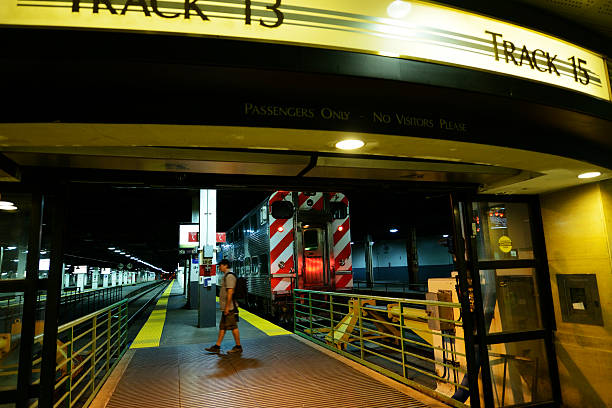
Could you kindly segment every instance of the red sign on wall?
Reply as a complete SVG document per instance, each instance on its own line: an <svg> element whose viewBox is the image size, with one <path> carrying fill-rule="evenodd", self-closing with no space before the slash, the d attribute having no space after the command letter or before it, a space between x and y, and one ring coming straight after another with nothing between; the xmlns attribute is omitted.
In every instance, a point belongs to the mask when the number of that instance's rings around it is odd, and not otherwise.
<svg viewBox="0 0 612 408"><path fill-rule="evenodd" d="M189 232L188 238L188 242L199 242L199 233L197 232Z"/></svg>
<svg viewBox="0 0 612 408"><path fill-rule="evenodd" d="M217 232L216 235L216 242L219 243L225 243L226 241L226 233L224 232Z"/></svg>
<svg viewBox="0 0 612 408"><path fill-rule="evenodd" d="M215 276L216 274L216 265L204 264L200 266L200 276L205 276L203 277L210 276Z"/></svg>

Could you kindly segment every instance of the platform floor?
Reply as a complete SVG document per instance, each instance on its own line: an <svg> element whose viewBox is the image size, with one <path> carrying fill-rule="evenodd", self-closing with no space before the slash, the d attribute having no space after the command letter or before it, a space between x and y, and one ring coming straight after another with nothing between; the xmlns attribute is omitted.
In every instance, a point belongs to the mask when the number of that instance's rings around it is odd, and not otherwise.
<svg viewBox="0 0 612 408"><path fill-rule="evenodd" d="M201 329L196 328L197 311L182 309L185 301L176 284L168 291L167 310L159 346L130 349L91 406L97 408L127 408L134 407L161 408L300 407L386 407L441 407L446 406L424 396L420 398L417 392L405 392L406 386L390 384L391 380L381 380L380 374L369 374L367 369L355 368L348 363L282 329L275 331L272 324L259 318L241 318L239 325L244 352L238 355L225 353L235 344L231 335L227 332L221 354L208 353L203 349L216 341L217 328Z"/></svg>

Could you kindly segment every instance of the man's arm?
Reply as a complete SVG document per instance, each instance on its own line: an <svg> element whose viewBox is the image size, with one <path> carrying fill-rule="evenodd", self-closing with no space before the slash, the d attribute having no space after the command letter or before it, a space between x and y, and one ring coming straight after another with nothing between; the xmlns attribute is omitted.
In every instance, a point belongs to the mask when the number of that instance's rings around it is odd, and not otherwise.
<svg viewBox="0 0 612 408"><path fill-rule="evenodd" d="M229 314L229 307L233 300L232 301L234 290L233 288L230 289L226 289L227 291L227 298L225 307L224 314Z"/></svg>

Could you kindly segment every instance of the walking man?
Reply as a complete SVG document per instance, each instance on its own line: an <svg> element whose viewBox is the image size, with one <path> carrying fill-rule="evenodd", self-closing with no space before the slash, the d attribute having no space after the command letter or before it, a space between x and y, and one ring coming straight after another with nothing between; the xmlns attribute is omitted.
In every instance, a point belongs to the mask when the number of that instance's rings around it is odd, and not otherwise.
<svg viewBox="0 0 612 408"><path fill-rule="evenodd" d="M219 262L218 266L221 272L223 272L222 285L219 295L219 305L222 312L221 319L219 326L219 334L216 344L204 350L218 354L221 350L220 347L227 330L231 330L236 344L228 353L238 353L242 352L242 347L240 341L240 336L238 328L238 309L234 297L237 279L235 274L230 271L230 263L226 258Z"/></svg>

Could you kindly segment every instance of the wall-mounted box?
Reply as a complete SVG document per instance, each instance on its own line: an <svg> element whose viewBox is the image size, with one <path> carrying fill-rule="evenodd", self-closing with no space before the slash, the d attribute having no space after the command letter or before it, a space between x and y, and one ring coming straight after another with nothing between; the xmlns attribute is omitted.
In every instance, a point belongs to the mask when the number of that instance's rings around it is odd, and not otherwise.
<svg viewBox="0 0 612 408"><path fill-rule="evenodd" d="M557 274L557 280L562 318L563 322L596 325L603 326L603 319L596 278L596 274Z"/></svg>

